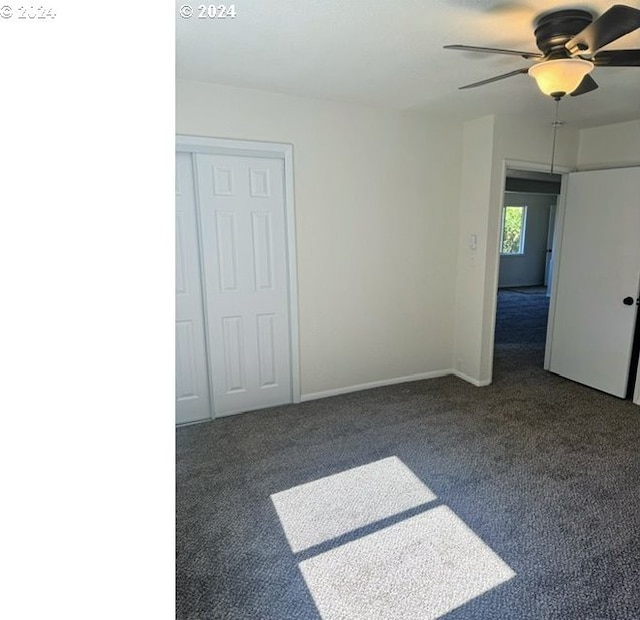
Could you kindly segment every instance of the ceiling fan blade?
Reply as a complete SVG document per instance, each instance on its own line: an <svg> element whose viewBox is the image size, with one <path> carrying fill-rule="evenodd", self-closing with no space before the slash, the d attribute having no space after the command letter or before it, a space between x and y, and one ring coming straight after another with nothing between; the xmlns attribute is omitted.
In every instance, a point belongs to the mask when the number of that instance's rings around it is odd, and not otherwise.
<svg viewBox="0 0 640 620"><path fill-rule="evenodd" d="M573 97L581 95L592 91L598 88L599 86L591 76L587 74L582 80L580 84L577 89L570 93L570 96Z"/></svg>
<svg viewBox="0 0 640 620"><path fill-rule="evenodd" d="M620 50L602 51L592 58L592 60L596 66L616 66L623 67L640 66L640 49L633 49L629 50Z"/></svg>
<svg viewBox="0 0 640 620"><path fill-rule="evenodd" d="M536 52L528 52L512 50L508 50L497 48L480 47L476 46L460 45L445 45L443 49L452 49L465 51L500 54L515 55L526 59L533 58L542 58L543 54Z"/></svg>
<svg viewBox="0 0 640 620"><path fill-rule="evenodd" d="M587 53L592 54L602 47L640 27L640 10L622 5L614 5L566 43L565 46L571 54L580 54Z"/></svg>
<svg viewBox="0 0 640 620"><path fill-rule="evenodd" d="M465 89L472 88L480 86L497 81L520 74L528 74L528 68L524 68L490 78L477 82L460 87L458 89Z"/></svg>

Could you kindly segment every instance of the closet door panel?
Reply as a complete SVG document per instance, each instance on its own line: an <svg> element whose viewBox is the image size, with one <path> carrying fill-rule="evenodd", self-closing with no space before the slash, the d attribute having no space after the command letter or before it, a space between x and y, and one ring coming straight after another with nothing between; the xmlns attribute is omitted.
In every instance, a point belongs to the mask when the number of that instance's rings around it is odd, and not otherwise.
<svg viewBox="0 0 640 620"><path fill-rule="evenodd" d="M176 295L176 423L179 424L208 419L211 415L201 279L200 258L192 160L191 155L187 153L176 153L176 192L175 249L176 269L175 273Z"/></svg>

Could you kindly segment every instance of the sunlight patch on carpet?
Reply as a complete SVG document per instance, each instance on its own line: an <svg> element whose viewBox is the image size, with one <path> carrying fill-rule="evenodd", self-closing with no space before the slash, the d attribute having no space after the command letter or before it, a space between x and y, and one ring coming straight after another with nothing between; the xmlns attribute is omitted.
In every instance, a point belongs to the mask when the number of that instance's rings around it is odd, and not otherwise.
<svg viewBox="0 0 640 620"><path fill-rule="evenodd" d="M299 567L323 620L335 620L347 618L354 620L388 619L417 620L436 619L515 576L514 572L446 506L440 506L301 562Z"/></svg>
<svg viewBox="0 0 640 620"><path fill-rule="evenodd" d="M436 495L422 483L419 479L401 460L394 456L307 483L272 495L272 500L293 553L304 550L352 531L436 499Z"/></svg>

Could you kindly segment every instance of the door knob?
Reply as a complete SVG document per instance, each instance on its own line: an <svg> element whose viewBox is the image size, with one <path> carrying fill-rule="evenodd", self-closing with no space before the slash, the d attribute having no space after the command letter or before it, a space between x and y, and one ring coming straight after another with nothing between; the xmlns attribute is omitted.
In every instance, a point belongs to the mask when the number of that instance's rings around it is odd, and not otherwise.
<svg viewBox="0 0 640 620"><path fill-rule="evenodd" d="M623 304L627 305L628 306L633 305L634 301L633 297L628 296L623 299Z"/></svg>

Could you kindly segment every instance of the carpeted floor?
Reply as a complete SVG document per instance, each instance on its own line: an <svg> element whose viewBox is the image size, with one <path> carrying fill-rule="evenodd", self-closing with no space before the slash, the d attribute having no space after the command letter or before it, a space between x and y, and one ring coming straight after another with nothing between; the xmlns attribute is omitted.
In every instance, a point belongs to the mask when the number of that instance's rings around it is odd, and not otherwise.
<svg viewBox="0 0 640 620"><path fill-rule="evenodd" d="M496 318L495 343L500 345L520 343L527 346L532 345L532 349L538 349L537 345L544 345L546 340L547 321L549 305L549 298L542 294L531 294L509 289L503 289L498 292Z"/></svg>
<svg viewBox="0 0 640 620"><path fill-rule="evenodd" d="M177 619L298 620L324 619L361 617L361 609L372 610L371 620L441 617L451 620L541 619L640 619L640 407L546 373L542 368L546 297L500 292L493 385L479 389L453 377L404 384L230 417L177 430L177 587ZM392 472L394 483L389 486L381 472ZM324 529L335 538L313 537Z"/></svg>

